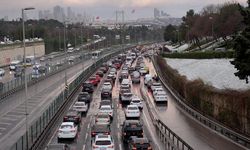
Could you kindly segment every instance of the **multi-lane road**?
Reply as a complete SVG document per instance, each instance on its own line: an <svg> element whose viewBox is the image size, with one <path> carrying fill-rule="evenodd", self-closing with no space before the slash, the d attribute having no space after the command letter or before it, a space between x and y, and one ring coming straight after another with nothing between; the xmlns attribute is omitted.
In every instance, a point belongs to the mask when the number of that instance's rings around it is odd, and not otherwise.
<svg viewBox="0 0 250 150"><path fill-rule="evenodd" d="M226 149L230 150L243 149L242 147L210 130L193 119L179 108L175 101L173 96L167 90L168 96L168 105L159 106L155 104L152 96L143 85L143 77L141 77L141 84L132 86L133 95L134 94L142 98L142 93L147 96L161 120L172 130L195 149L202 149L206 150L215 149ZM0 150L10 149L10 146L16 142L20 136L24 135L25 129L25 105L24 90L21 90L6 98L0 102ZM30 86L28 90L29 91L28 98L28 112L29 110L28 124L35 120L45 109L51 102L64 88L64 72L60 72L43 80L36 84ZM101 83L96 88L93 94L93 100L87 115L82 118L82 121L79 134L76 141L65 141L73 149L88 150L91 146L90 128L93 124L94 116L98 112L99 104L101 100L100 96L101 90ZM122 108L119 102L119 89L120 85L118 81L116 81L113 91L114 113L114 119L111 125L112 133L111 133L114 138L115 144L115 148L121 150L126 148L121 139L121 125L125 119L124 108ZM148 113L145 103L143 103L144 107L140 120L143 121L145 134L151 141L154 149L164 149L164 148L158 137ZM73 67L67 68L68 82L73 80L88 66L93 63L93 60L87 60L82 63L77 64ZM149 66L150 74L154 75L156 74L152 64L149 60L145 59L143 60L148 68ZM57 143L57 129L49 136L49 143ZM76 101L77 94L72 98ZM141 93L140 90L144 91Z"/></svg>

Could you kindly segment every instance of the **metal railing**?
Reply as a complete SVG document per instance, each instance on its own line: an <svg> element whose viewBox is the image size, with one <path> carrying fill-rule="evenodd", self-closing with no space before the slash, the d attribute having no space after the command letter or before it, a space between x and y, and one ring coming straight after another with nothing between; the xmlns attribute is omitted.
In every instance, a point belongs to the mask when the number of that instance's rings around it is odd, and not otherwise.
<svg viewBox="0 0 250 150"><path fill-rule="evenodd" d="M112 53L101 58L83 71L76 79L69 84L68 89L68 90L64 89L53 101L49 106L36 121L35 121L29 126L29 130L22 136L19 139L16 143L12 145L10 149L13 150L41 149L43 143L49 133L48 131L50 131L53 127L53 126L59 117L65 110L69 104L71 100L71 97L77 90L81 85L84 80L85 80L94 73L96 69L100 67L101 65L102 64L118 54L125 51L125 49L118 49ZM130 46L129 48L133 47L134 46ZM27 145L26 143L28 143L28 147Z"/></svg>
<svg viewBox="0 0 250 150"><path fill-rule="evenodd" d="M208 117L203 115L184 100L184 98L178 94L178 93L174 88L169 86L166 81L165 81L160 68L159 67L156 63L154 57L152 57L152 61L157 73L164 86L174 97L178 105L185 111L194 118L201 123L206 126L227 138L231 139L232 140L237 143L246 148L250 148L250 138L249 138L234 131L228 128L214 120L211 119L213 118L208 118Z"/></svg>
<svg viewBox="0 0 250 150"><path fill-rule="evenodd" d="M161 141L163 142L165 149L170 150L193 150L193 148L183 140L175 133L162 122L159 118L159 117L155 111L155 110L152 103L146 95L145 92L144 88L140 88L140 91L143 98L146 104L151 120L152 120L157 132L157 134Z"/></svg>

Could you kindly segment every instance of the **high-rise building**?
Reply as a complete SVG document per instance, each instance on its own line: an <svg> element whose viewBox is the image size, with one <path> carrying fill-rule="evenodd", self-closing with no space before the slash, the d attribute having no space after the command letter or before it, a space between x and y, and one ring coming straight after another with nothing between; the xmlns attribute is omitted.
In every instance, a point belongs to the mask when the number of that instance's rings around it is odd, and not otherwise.
<svg viewBox="0 0 250 150"><path fill-rule="evenodd" d="M44 15L42 11L40 9L38 16L39 20L42 19L44 19Z"/></svg>
<svg viewBox="0 0 250 150"><path fill-rule="evenodd" d="M63 8L59 6L55 6L53 10L54 18L56 20L60 22L64 22L65 18L64 8L63 10Z"/></svg>
<svg viewBox="0 0 250 150"><path fill-rule="evenodd" d="M160 16L160 10L159 10L156 8L154 8L154 18L159 18Z"/></svg>

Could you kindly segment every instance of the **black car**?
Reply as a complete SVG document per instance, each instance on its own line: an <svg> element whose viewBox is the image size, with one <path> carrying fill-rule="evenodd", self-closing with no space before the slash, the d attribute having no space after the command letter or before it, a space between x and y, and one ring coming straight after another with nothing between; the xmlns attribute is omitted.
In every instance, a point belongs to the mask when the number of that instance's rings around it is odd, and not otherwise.
<svg viewBox="0 0 250 150"><path fill-rule="evenodd" d="M17 78L22 76L23 74L24 76L24 71L20 69L16 69L14 73L14 77Z"/></svg>
<svg viewBox="0 0 250 150"><path fill-rule="evenodd" d="M101 134L110 135L111 131L110 129L110 125L95 124L94 124L91 129L91 136L92 138L96 136L97 134Z"/></svg>
<svg viewBox="0 0 250 150"><path fill-rule="evenodd" d="M82 92L80 93L79 93L78 97L78 101L88 103L92 102L91 101L91 95L87 92Z"/></svg>
<svg viewBox="0 0 250 150"><path fill-rule="evenodd" d="M126 120L123 122L122 129L122 136L123 142L126 142L127 143L130 139L131 136L143 137L143 126L140 122L139 120Z"/></svg>
<svg viewBox="0 0 250 150"><path fill-rule="evenodd" d="M74 110L69 110L65 116L64 115L63 122L74 122L76 124L80 124L81 122L81 114L78 112Z"/></svg>
<svg viewBox="0 0 250 150"><path fill-rule="evenodd" d="M136 137L132 136L134 137L130 137L128 145L128 150L145 150L143 149L148 150L152 150L152 147L148 139L146 138L140 138Z"/></svg>
<svg viewBox="0 0 250 150"><path fill-rule="evenodd" d="M108 89L102 89L101 94L101 99L108 99L112 98L112 91Z"/></svg>
<svg viewBox="0 0 250 150"><path fill-rule="evenodd" d="M82 84L83 89L82 87L82 92L84 92L93 93L94 89L94 87L92 83L88 81L87 81Z"/></svg>
<svg viewBox="0 0 250 150"><path fill-rule="evenodd" d="M100 70L96 72L96 75L100 75L98 76L102 77L104 76L104 72Z"/></svg>
<svg viewBox="0 0 250 150"><path fill-rule="evenodd" d="M128 70L129 74L130 74L135 71L136 71L135 67L129 67Z"/></svg>

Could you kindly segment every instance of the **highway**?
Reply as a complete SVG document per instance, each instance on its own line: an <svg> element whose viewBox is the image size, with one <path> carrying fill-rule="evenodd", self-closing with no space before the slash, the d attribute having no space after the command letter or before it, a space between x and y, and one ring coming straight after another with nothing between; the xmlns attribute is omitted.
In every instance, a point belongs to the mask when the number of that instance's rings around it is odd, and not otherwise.
<svg viewBox="0 0 250 150"><path fill-rule="evenodd" d="M214 149L219 150L223 149L232 150L245 149L240 146L210 130L209 129L193 119L179 108L170 92L166 90L168 97L168 105L157 105L155 104L151 93L149 93L144 85L143 77L142 76L140 85L132 85L132 93L142 98L141 94L145 94L149 99L155 110L162 121L174 132L195 149L209 150ZM9 149L11 145L15 143L19 137L23 135L25 130L24 89L6 98L0 102L0 150L4 150ZM37 84L32 85L28 89L29 92L28 97L28 106L29 116L28 120L29 120L28 124L35 120L49 105L54 98L64 89L64 71L62 71L45 79ZM95 114L98 112L99 104L101 100L100 96L103 79L102 82L97 86L93 95L93 100L86 116L83 116L77 140L73 141L62 141L70 145L71 149L84 150L91 149L91 144L90 129L93 124ZM114 103L114 118L111 126L112 134L115 144L115 149L125 150L128 148L123 143L121 139L121 125L125 119L124 109L119 102L119 90L120 84L118 80L116 80L112 93L112 99ZM153 149L159 150L163 150L164 148L157 135L148 112L145 102L143 102L144 108L141 114L140 120L143 122L144 131L147 138L149 138L152 143ZM67 69L68 82L73 80L88 66L93 63L93 60L87 60L85 61ZM146 66L149 67L149 72L153 77L156 73L153 65L148 59L144 59ZM57 143L57 129L48 138L50 143ZM77 95L81 89L73 96L73 100L77 101ZM57 122L59 127L61 122ZM143 93L139 92L142 88Z"/></svg>
<svg viewBox="0 0 250 150"><path fill-rule="evenodd" d="M100 84L96 87L94 92L93 95L93 100L91 104L90 108L86 116L83 116L82 121L80 126L80 130L76 140L72 141L66 140L59 142L62 143L68 144L69 148L75 150L87 150L91 149L91 128L94 123L94 118L98 111L100 100L101 102L101 90L102 84L105 78L104 76L104 78ZM120 104L119 99L119 94L120 84L118 79L119 71L112 91L112 99L114 106L114 118L111 124L111 136L113 137L115 144L115 149L118 150L124 150L128 149L127 145L123 143L123 142L121 138L121 125L125 119L124 107ZM149 116L148 111L144 103L144 108L142 112L140 120L143 124L145 135L151 142L152 146L154 150L164 150L164 148L162 144L156 134L156 133L152 127L152 121ZM56 144L58 143L57 139L58 127L52 135L51 133L51 137L49 141L49 144ZM139 96L141 99L140 92L141 85L132 85L132 88L133 94ZM74 96L74 101L78 101L76 96L78 93ZM60 126L61 122L57 124Z"/></svg>
<svg viewBox="0 0 250 150"><path fill-rule="evenodd" d="M0 103L0 149L2 150L10 149L10 146L15 143L18 139L20 137L25 133L25 93L23 89L10 96L4 99ZM66 72L62 71L43 80L35 84L28 87L28 101L27 103L29 115L28 118L29 124L41 115L43 112L49 105L56 96L64 89L65 81L65 73ZM73 81L81 72L85 68L92 64L96 60L87 60L82 63L77 64L73 67L66 69L68 82Z"/></svg>

